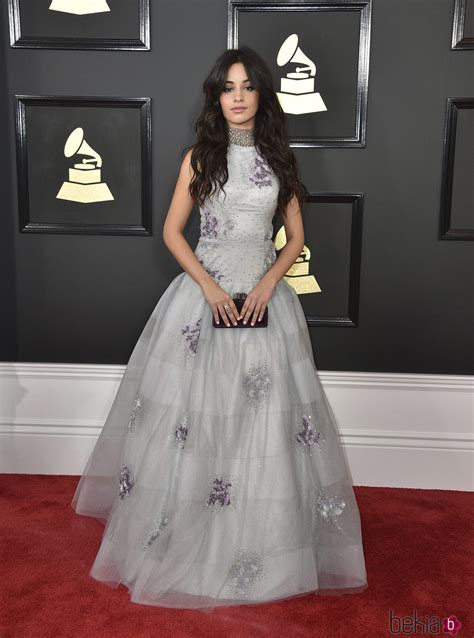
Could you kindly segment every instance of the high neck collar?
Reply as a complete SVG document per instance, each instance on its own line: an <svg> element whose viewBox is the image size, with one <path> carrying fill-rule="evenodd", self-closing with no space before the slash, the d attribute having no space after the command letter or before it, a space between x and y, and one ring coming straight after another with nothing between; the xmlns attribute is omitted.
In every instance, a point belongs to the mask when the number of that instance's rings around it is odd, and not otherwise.
<svg viewBox="0 0 474 638"><path fill-rule="evenodd" d="M228 126L228 131L229 143L240 146L245 146L247 147L255 145L254 139L255 129L244 129L233 127Z"/></svg>

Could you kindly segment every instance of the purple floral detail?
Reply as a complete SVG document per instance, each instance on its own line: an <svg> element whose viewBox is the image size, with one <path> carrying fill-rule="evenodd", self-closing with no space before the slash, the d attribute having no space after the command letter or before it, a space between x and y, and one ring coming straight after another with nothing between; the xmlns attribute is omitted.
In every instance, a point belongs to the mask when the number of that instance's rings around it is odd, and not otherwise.
<svg viewBox="0 0 474 638"><path fill-rule="evenodd" d="M219 281L223 278L223 274L221 274L220 270L216 269L212 269L205 266L204 261L200 258L198 258L198 261L203 265L206 270L211 276Z"/></svg>
<svg viewBox="0 0 474 638"><path fill-rule="evenodd" d="M261 156L256 156L252 164L252 168L253 172L250 176L250 181L257 185L260 188L264 186L272 186L271 169L268 163L265 158Z"/></svg>
<svg viewBox="0 0 474 638"><path fill-rule="evenodd" d="M198 344L200 331L201 327L201 317L195 322L191 322L185 325L181 330L181 334L184 335L189 349L192 354L196 354Z"/></svg>
<svg viewBox="0 0 474 638"><path fill-rule="evenodd" d="M137 392L135 397L134 402L131 413L129 419L128 428L131 429L134 425L136 419L141 412L143 408L143 401L139 393Z"/></svg>
<svg viewBox="0 0 474 638"><path fill-rule="evenodd" d="M207 208L203 207L202 209L201 226L201 237L207 237L216 238L218 234L219 226L219 222L215 215Z"/></svg>
<svg viewBox="0 0 474 638"><path fill-rule="evenodd" d="M120 470L119 489L120 498L123 499L129 495L134 485L134 480L133 475L129 466L123 465Z"/></svg>
<svg viewBox="0 0 474 638"><path fill-rule="evenodd" d="M319 442L322 433L316 431L311 419L312 419L311 415L303 415L302 422L303 420L303 428L296 433L296 439L311 455L312 447Z"/></svg>
<svg viewBox="0 0 474 638"><path fill-rule="evenodd" d="M230 494L229 489L233 483L227 482L222 478L215 478L213 481L213 486L208 498L205 504L209 507L216 505L220 505L221 509L230 505Z"/></svg>
<svg viewBox="0 0 474 638"><path fill-rule="evenodd" d="M189 418L186 414L181 420L178 426L175 430L175 443L180 450L184 447L189 430L188 427Z"/></svg>

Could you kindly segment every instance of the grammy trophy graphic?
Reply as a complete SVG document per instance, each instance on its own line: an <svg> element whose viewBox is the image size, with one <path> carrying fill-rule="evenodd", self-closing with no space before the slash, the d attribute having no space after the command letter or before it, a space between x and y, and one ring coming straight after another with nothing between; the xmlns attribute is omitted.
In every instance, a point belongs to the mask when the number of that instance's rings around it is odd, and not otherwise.
<svg viewBox="0 0 474 638"><path fill-rule="evenodd" d="M277 96L284 112L296 115L326 111L327 108L319 92L315 92L315 84L316 66L302 51L299 47L297 34L292 34L285 39L279 50L276 63L281 67L288 63L299 63L305 66L297 66L294 72L289 72L280 80L281 90L277 92Z"/></svg>
<svg viewBox="0 0 474 638"><path fill-rule="evenodd" d="M305 294L317 292L321 292L321 289L315 277L309 273L309 264L311 252L308 246L304 245L303 249L299 256L283 277L293 288L297 294ZM286 236L285 227L281 226L275 237L275 249L278 251L282 249L286 243Z"/></svg>
<svg viewBox="0 0 474 638"><path fill-rule="evenodd" d="M109 12L110 8L105 0L52 0L48 10L78 15L85 15L105 12Z"/></svg>
<svg viewBox="0 0 474 638"><path fill-rule="evenodd" d="M67 158L77 155L86 155L90 158L83 158L81 163L77 163L68 169L69 176L69 180L64 182L59 191L56 197L59 199L83 203L91 203L114 200L114 198L107 184L101 181L101 177L102 157L84 140L84 132L81 127L77 127L71 132L66 141L64 148L64 154Z"/></svg>

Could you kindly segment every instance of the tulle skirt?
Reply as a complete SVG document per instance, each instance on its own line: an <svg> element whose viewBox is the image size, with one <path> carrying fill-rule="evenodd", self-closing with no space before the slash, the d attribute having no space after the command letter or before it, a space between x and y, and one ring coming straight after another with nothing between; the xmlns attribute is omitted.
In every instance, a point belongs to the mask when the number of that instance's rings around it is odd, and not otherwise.
<svg viewBox="0 0 474 638"><path fill-rule="evenodd" d="M71 505L78 514L93 517L105 524L102 540L89 576L114 588L123 583L128 589L132 603L209 610L222 606L260 603L309 594L338 594L362 592L367 585L359 512L336 420L324 392L315 365L307 323L298 295L284 279L278 281L268 305L268 326L264 328L213 328L211 310L199 286L185 271L173 279L152 312L134 348L105 423L78 484ZM236 279L220 285L231 294L249 291L254 282Z"/></svg>

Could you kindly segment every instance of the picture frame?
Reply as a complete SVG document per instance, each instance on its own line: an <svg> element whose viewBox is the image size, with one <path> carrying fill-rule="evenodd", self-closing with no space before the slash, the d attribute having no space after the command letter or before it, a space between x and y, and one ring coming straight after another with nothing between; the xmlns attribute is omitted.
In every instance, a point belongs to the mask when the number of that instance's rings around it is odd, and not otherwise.
<svg viewBox="0 0 474 638"><path fill-rule="evenodd" d="M228 0L228 48L235 48L246 44L259 50L274 73L276 91L288 121L288 137L290 146L300 148L329 147L365 147L366 139L372 0L315 0L263 2L259 0ZM266 25L271 19L271 29Z"/></svg>
<svg viewBox="0 0 474 638"><path fill-rule="evenodd" d="M474 240L474 193L472 179L473 160L472 147L472 130L474 130L474 97L448 97L446 104L445 129L443 148L439 226L438 240ZM460 115L467 115L460 124ZM460 131L461 125L464 130L464 134ZM454 226L457 222L461 226Z"/></svg>
<svg viewBox="0 0 474 638"><path fill-rule="evenodd" d="M152 235L151 102L151 98L49 96L15 95L14 100L19 221L19 230L23 233L34 233Z"/></svg>
<svg viewBox="0 0 474 638"><path fill-rule="evenodd" d="M60 49L150 51L150 0L85 0L8 0L10 48Z"/></svg>

